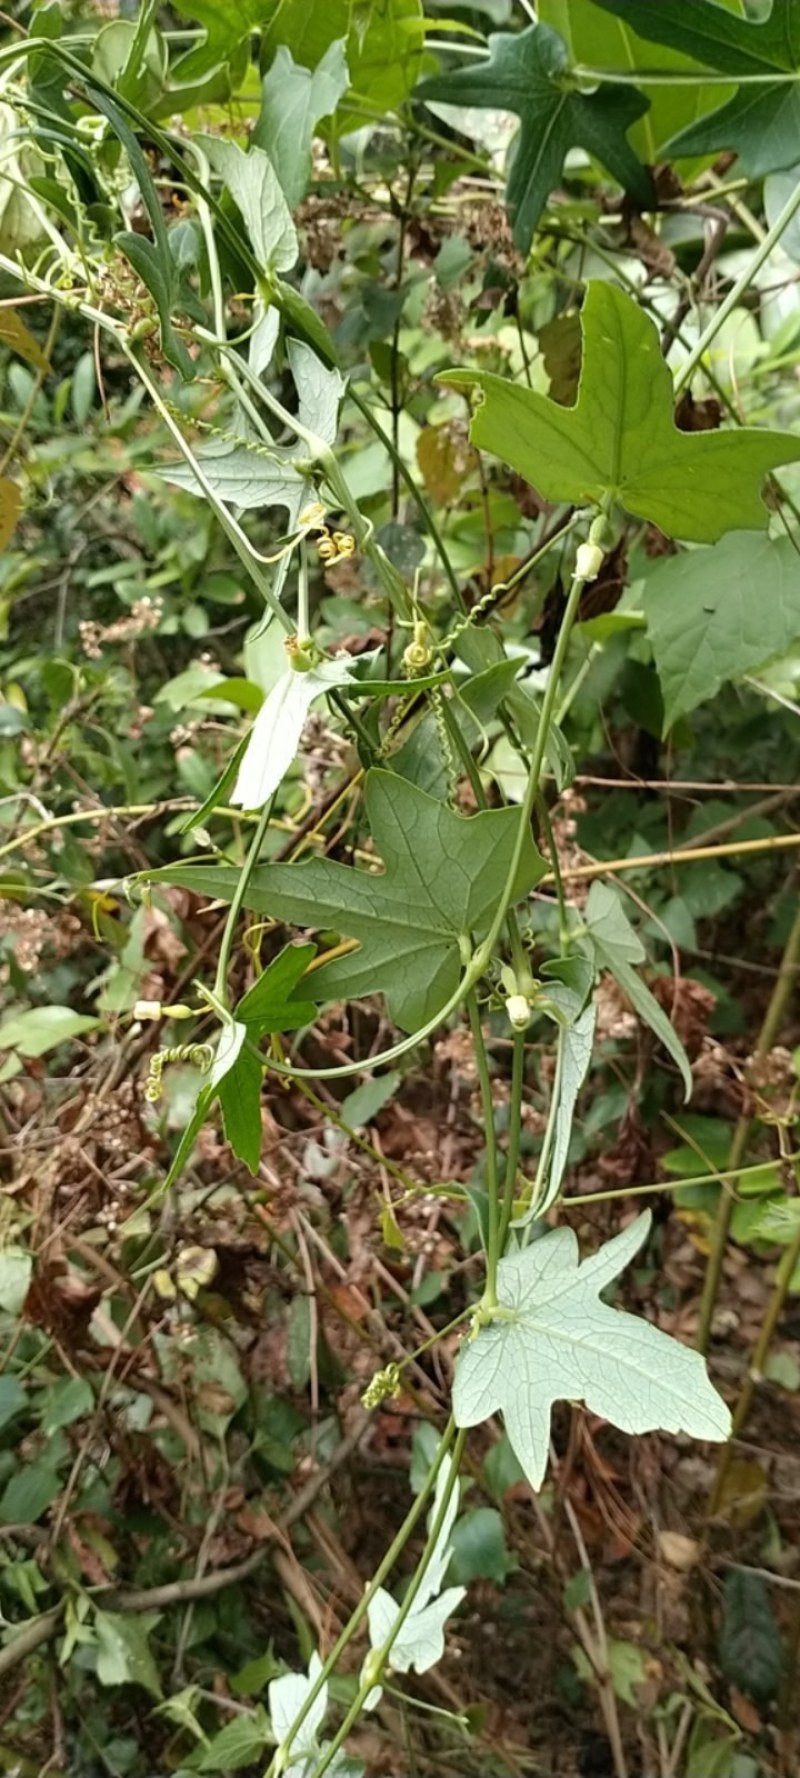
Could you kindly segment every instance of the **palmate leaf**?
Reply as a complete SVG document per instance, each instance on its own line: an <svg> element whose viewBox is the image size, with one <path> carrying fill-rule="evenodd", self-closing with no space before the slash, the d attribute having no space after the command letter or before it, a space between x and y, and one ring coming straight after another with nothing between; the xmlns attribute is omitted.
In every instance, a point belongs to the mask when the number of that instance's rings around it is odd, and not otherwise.
<svg viewBox="0 0 800 1778"><path fill-rule="evenodd" d="M709 1381L702 1356L637 1317L606 1306L599 1295L631 1260L648 1235L652 1216L647 1212L582 1264L573 1230L559 1228L498 1265L498 1294L502 1315L463 1344L457 1363L452 1407L458 1426L472 1427L501 1411L515 1453L533 1489L540 1488L547 1465L552 1405L559 1400L579 1401L626 1433L683 1431L703 1440L722 1441L730 1432L729 1410Z"/></svg>
<svg viewBox="0 0 800 1778"><path fill-rule="evenodd" d="M458 369L442 373L439 380L452 386L479 389L481 400L471 424L471 441L506 461L547 499L596 504L609 497L637 516L650 520L668 535L690 541L713 542L731 529L766 529L768 515L760 491L766 473L777 465L800 459L800 438L786 433L746 428L690 434L679 431L674 424L672 379L661 353L657 328L632 299L606 282L590 281L582 310L583 356L578 401L568 408L495 374Z"/></svg>
<svg viewBox="0 0 800 1778"><path fill-rule="evenodd" d="M563 35L572 63L595 69L618 70L628 76L632 70L652 67L656 60L649 45L642 41L622 17L612 20L607 12L585 0L537 0L537 17ZM699 75L689 84L650 83L644 75L636 81L637 88L650 99L650 108L629 132L629 140L640 158L651 166L661 159L664 144L681 129L719 107L735 92L735 80L724 86L705 80ZM692 58L664 44L657 57L659 72L696 73ZM719 0L736 13L742 12L742 0Z"/></svg>
<svg viewBox="0 0 800 1778"><path fill-rule="evenodd" d="M629 24L640 37L687 53L706 68L733 75L764 76L766 82L741 85L734 97L712 114L678 132L666 146L665 153L673 157L703 155L725 149L736 152L749 176L757 177L795 163L800 125L800 86L786 79L769 82L769 74L784 75L800 69L800 11L794 0L774 0L768 18L758 21L740 17L709 0L680 0L680 4L654 4L652 0L594 0L598 6Z"/></svg>
<svg viewBox="0 0 800 1778"><path fill-rule="evenodd" d="M565 158L570 148L581 147L597 160L645 207L653 201L650 177L626 139L626 130L646 112L649 101L633 88L607 85L590 94L580 93L568 79L568 55L561 36L541 23L518 34L498 33L489 36L489 60L421 82L416 96L458 106L509 110L519 116L521 125L507 187L507 203L518 248L526 253L545 203L560 178Z"/></svg>
<svg viewBox="0 0 800 1778"><path fill-rule="evenodd" d="M463 817L394 773L374 768L366 776L365 804L375 847L386 868L382 875L322 859L306 863L265 865L252 872L245 899L246 908L310 929L332 929L358 941L358 950L315 971L314 992L327 999L385 994L393 1021L401 1028L411 1032L436 1014L457 987L465 945L487 931L512 862L520 813L510 808ZM175 864L156 874L159 879L223 900L231 900L239 878L237 869ZM520 900L537 883L548 867L528 835L513 890L513 900Z"/></svg>

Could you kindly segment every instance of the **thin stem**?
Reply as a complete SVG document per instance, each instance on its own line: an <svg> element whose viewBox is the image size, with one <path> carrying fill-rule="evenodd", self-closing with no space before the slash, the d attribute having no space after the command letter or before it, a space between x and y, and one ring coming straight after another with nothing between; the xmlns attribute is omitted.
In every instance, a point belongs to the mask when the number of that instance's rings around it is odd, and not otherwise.
<svg viewBox="0 0 800 1778"><path fill-rule="evenodd" d="M709 346L716 337L724 323L738 304L741 297L750 287L757 272L767 259L800 208L800 182L798 182L757 249L744 272L739 277L714 313L705 329L676 374L674 386L676 395L688 383L695 370L700 364Z"/></svg>
<svg viewBox="0 0 800 1778"><path fill-rule="evenodd" d="M734 1409L731 1431L731 1440L722 1452L709 1504L709 1512L712 1516L719 1508L723 1496L724 1486L733 1454L733 1442L742 1432L748 1417L757 1385L763 1378L772 1340L796 1269L800 1261L800 1225L794 1238L783 1254L777 1268L774 1285L743 1385Z"/></svg>
<svg viewBox="0 0 800 1778"><path fill-rule="evenodd" d="M580 1204L607 1202L628 1197L673 1192L708 1184L719 1184L721 1175L715 1172L708 1172L702 1175L683 1177L636 1186L632 1185L603 1191L580 1195ZM758 1175L762 1175L771 1162L763 1162L754 1165L733 1169L726 1167L724 1175L726 1181L754 1178ZM788 1161L800 1158L794 1154L782 1158Z"/></svg>
<svg viewBox="0 0 800 1778"><path fill-rule="evenodd" d="M712 1236L711 1248L701 1304L697 1341L698 1350L705 1353L708 1347L735 1199L728 1187L731 1176L738 1169L746 1151L752 1125L752 1118L745 1113L739 1120L735 1128ZM792 994L796 985L796 974L800 956L800 908L799 906L785 946L779 971L753 1053L755 1059L763 1058L770 1052L779 1033Z"/></svg>
<svg viewBox="0 0 800 1778"><path fill-rule="evenodd" d="M349 1645L367 1613L370 1603L390 1573L423 1512L455 1434L455 1424L451 1417L446 1427L433 1462L417 1497L363 1595L333 1646L291 1727L279 1752L288 1753L313 1704L335 1668L341 1655ZM278 1778L277 1752L267 1771L266 1778ZM463 1445L465 1434L459 1435L459 1443ZM454 1461L454 1469L457 1478L457 1466Z"/></svg>
<svg viewBox="0 0 800 1778"><path fill-rule="evenodd" d="M459 1468L467 1435L466 1430L458 1432L453 1451L451 1472L429 1532L424 1551L390 1632L379 1650L373 1650L368 1680L360 1685L358 1692L339 1729L314 1772L314 1778L323 1778L362 1712L367 1698L381 1678L383 1671L388 1663L392 1648L412 1610L425 1576L425 1571L434 1553L453 1493L459 1483Z"/></svg>
<svg viewBox="0 0 800 1778"><path fill-rule="evenodd" d="M517 1030L514 1034L511 1092L509 1107L509 1129L503 1197L497 1242L499 1259L504 1254L513 1208L521 1141L523 1089L524 1089L526 1048L524 1031Z"/></svg>
<svg viewBox="0 0 800 1778"><path fill-rule="evenodd" d="M304 540L300 543L299 556L297 602L297 635L299 642L304 643L310 639L309 615L309 584L307 547Z"/></svg>
<svg viewBox="0 0 800 1778"><path fill-rule="evenodd" d="M214 511L218 521L273 615L288 633L292 632L292 622L276 597L272 587L256 562L249 541L236 523L226 511L204 473L202 468L164 402L157 387L146 368L125 339L120 339L115 329L114 331L122 350L146 389L203 493Z"/></svg>
<svg viewBox="0 0 800 1778"><path fill-rule="evenodd" d="M488 965L514 895L514 889L530 829L533 810L538 793L545 752L571 629L577 614L585 580L574 575L557 641L547 685L541 706L526 789L522 804L514 851L506 880L490 930L475 956L472 966L475 981Z"/></svg>
<svg viewBox="0 0 800 1778"><path fill-rule="evenodd" d="M556 1062L546 1126L537 1165L537 1169L526 1212L526 1221L532 1224L544 1194L544 1186L553 1146L560 1105L562 1080L566 1050L565 1033L560 1027L557 1036Z"/></svg>
<svg viewBox="0 0 800 1778"><path fill-rule="evenodd" d="M496 1282L499 1257L499 1240L500 1218L498 1164L493 1100L487 1053L482 1030L477 998L473 989L466 996L466 1005L474 1047L485 1129L486 1147L486 1179L488 1199L487 1270L484 1302L487 1307L495 1307L497 1302Z"/></svg>
<svg viewBox="0 0 800 1778"><path fill-rule="evenodd" d="M221 941L213 992L216 998L227 1005L227 980L235 931L252 874L258 862L265 837L269 827L274 800L274 795L263 808L230 905Z"/></svg>
<svg viewBox="0 0 800 1778"><path fill-rule="evenodd" d="M392 439L382 426L367 402L351 387L348 391L349 398L358 409L390 456L396 471L416 505L448 581L456 604L460 612L465 613L465 605L462 591L448 554L443 538L432 512L409 470L401 453L396 453Z"/></svg>
<svg viewBox="0 0 800 1778"><path fill-rule="evenodd" d="M726 86L737 85L770 85L778 83L796 84L799 76L794 72L773 70L763 73L746 73L726 74L703 69L702 73L691 71L686 73L659 69L637 69L631 72L609 68L603 69L577 64L570 70L575 78L585 83L621 85L645 85L672 87L689 86L696 89L697 84Z"/></svg>

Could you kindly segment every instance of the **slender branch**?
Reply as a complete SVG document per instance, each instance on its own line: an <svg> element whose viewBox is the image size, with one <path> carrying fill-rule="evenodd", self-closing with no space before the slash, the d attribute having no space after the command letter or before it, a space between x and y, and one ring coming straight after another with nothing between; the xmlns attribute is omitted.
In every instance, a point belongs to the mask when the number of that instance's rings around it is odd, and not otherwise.
<svg viewBox="0 0 800 1778"><path fill-rule="evenodd" d="M283 1749L289 1751L310 1710L366 1615L371 1601L390 1573L423 1512L455 1434L454 1422L451 1418L443 1434L434 1460L417 1497L358 1604L330 1651L313 1686L309 1690L284 1740ZM277 1753L268 1769L267 1778L278 1778L279 1770Z"/></svg>
<svg viewBox="0 0 800 1778"><path fill-rule="evenodd" d="M757 1385L762 1382L772 1340L797 1267L800 1262L800 1224L793 1239L784 1252L777 1268L774 1285L755 1347L748 1366L747 1375L734 1409L730 1441L723 1449L709 1503L709 1513L712 1517L718 1510L723 1497L725 1482L732 1459L734 1448L733 1441L741 1434L748 1417Z"/></svg>
<svg viewBox="0 0 800 1778"><path fill-rule="evenodd" d="M497 1300L496 1286L499 1255L499 1185L493 1099L486 1047L484 1042L476 993L472 989L466 996L466 1004L474 1047L485 1130L486 1178L488 1199L487 1270L484 1300L487 1307L495 1307Z"/></svg>
<svg viewBox="0 0 800 1778"><path fill-rule="evenodd" d="M751 286L757 272L769 257L800 208L800 182L798 182L776 217L775 221L754 253L747 266L713 314L703 332L677 372L674 385L676 394L682 390L700 364L708 348L744 294ZM747 77L737 76L739 80Z"/></svg>
<svg viewBox="0 0 800 1778"><path fill-rule="evenodd" d="M713 1231L711 1249L701 1303L697 1342L698 1349L704 1353L708 1347L735 1199L728 1187L733 1172L740 1167L747 1148L753 1121L747 1113L736 1123ZM779 971L753 1052L754 1058L759 1059L769 1054L780 1031L796 982L797 967L800 962L800 906L798 908L784 951Z"/></svg>

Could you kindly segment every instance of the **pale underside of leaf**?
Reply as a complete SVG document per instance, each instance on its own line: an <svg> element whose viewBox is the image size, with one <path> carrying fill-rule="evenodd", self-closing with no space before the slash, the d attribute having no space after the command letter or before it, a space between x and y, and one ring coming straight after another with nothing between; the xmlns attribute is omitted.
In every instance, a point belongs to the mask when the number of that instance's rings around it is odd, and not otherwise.
<svg viewBox="0 0 800 1778"><path fill-rule="evenodd" d="M501 1262L498 1271L498 1299L511 1318L496 1320L463 1345L458 1359L452 1407L459 1426L474 1426L501 1410L513 1448L533 1488L540 1488L547 1465L552 1404L560 1400L577 1400L627 1433L683 1431L705 1440L724 1440L731 1428L729 1411L709 1381L701 1356L638 1318L606 1306L597 1295L630 1260L648 1234L651 1218L647 1212L581 1266L575 1233L562 1227Z"/></svg>

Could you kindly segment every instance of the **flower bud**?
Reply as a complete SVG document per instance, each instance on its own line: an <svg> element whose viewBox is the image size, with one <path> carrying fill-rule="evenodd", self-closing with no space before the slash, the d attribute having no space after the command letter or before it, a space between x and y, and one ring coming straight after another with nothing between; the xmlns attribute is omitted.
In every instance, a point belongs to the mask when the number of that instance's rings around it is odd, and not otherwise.
<svg viewBox="0 0 800 1778"><path fill-rule="evenodd" d="M585 581L590 581L596 578L602 566L604 559L604 552L598 544L593 542L584 542L577 548L576 557L575 577Z"/></svg>
<svg viewBox="0 0 800 1778"><path fill-rule="evenodd" d="M520 1031L526 1029L530 1021L531 1010L529 1002L525 995L519 993L509 994L506 1003L506 1009L509 1020L513 1028Z"/></svg>
<svg viewBox="0 0 800 1778"><path fill-rule="evenodd" d="M157 1021L161 1019L163 1010L161 1001L156 1000L142 1000L136 1001L131 1015L135 1021Z"/></svg>

